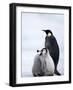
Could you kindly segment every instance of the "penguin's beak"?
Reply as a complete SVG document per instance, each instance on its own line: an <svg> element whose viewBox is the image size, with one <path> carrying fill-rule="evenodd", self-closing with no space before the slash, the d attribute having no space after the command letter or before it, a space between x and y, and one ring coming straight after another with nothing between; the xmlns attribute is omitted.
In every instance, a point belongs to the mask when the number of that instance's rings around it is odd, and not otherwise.
<svg viewBox="0 0 73 90"><path fill-rule="evenodd" d="M47 31L43 30L41 30L45 32Z"/></svg>
<svg viewBox="0 0 73 90"><path fill-rule="evenodd" d="M47 30L41 30L44 31L47 35L46 31Z"/></svg>
<svg viewBox="0 0 73 90"><path fill-rule="evenodd" d="M47 30L41 30L44 31L46 34L47 36L48 34Z"/></svg>

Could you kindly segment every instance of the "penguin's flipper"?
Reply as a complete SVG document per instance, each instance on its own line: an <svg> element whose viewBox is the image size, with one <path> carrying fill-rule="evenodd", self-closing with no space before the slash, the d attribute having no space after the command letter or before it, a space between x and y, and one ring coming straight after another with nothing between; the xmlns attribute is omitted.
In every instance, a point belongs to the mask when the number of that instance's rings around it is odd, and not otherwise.
<svg viewBox="0 0 73 90"><path fill-rule="evenodd" d="M56 75L61 75L56 69L55 72Z"/></svg>

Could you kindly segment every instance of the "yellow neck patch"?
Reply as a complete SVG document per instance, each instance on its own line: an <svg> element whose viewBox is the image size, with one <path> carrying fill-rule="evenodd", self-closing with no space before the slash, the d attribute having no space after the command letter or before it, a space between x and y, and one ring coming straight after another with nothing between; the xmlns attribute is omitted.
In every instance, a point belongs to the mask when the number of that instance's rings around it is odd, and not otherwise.
<svg viewBox="0 0 73 90"><path fill-rule="evenodd" d="M50 33L48 33L48 37L49 37L53 34Z"/></svg>

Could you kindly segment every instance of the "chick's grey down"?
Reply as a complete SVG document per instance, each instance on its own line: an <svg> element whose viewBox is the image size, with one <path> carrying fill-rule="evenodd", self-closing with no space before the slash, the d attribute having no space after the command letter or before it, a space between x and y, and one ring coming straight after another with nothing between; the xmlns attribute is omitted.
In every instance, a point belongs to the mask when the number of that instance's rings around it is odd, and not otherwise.
<svg viewBox="0 0 73 90"><path fill-rule="evenodd" d="M54 74L54 70L55 68L54 63L49 53L48 49L44 48L41 50L40 49L40 54L38 54L35 56L33 65L32 70L33 76L53 76Z"/></svg>

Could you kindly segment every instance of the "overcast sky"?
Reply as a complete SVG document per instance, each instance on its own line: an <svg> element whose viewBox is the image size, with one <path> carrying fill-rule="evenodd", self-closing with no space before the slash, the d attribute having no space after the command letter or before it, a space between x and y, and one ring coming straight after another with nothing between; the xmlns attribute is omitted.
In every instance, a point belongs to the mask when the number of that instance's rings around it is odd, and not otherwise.
<svg viewBox="0 0 73 90"><path fill-rule="evenodd" d="M32 67L35 55L37 54L36 50L38 49L42 49L44 46L45 38L46 34L41 30L46 29L50 29L53 33L53 34L56 38L59 45L60 51L60 56L59 60L58 69L63 75L64 73L64 65L63 67L64 63L64 15L62 14L54 14L48 13L50 14L38 13L22 13L22 72L21 72L23 77L26 76L32 76Z"/></svg>

